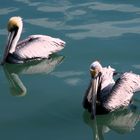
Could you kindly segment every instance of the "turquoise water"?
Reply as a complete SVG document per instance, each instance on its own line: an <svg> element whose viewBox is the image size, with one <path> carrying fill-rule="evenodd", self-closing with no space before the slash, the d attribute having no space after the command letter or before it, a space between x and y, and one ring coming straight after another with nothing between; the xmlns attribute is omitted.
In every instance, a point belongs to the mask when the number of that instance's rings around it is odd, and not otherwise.
<svg viewBox="0 0 140 140"><path fill-rule="evenodd" d="M138 140L140 135L139 133L140 127L139 119L140 107L140 97L139 93L134 96L134 107L130 110L121 111L106 115L98 116L97 118L97 122L90 120L90 116L82 107L82 99L89 82L89 66L93 60L98 60L105 66L110 65L120 72L132 71L140 75L140 2L137 0L130 1L102 0L76 0L37 0L5 0L0 2L0 47L1 45L0 55L1 59L6 41L7 33L6 28L8 19L12 16L22 16L24 23L24 29L21 38L23 39L32 34L45 34L63 39L67 43L65 49L54 56L51 60L17 66L8 64L4 67L0 66L0 138L6 140L12 139L16 140L20 139L21 140L56 139L85 140L97 139L95 136L102 140L109 140L114 139L125 140L123 139L131 140L133 139Z"/></svg>

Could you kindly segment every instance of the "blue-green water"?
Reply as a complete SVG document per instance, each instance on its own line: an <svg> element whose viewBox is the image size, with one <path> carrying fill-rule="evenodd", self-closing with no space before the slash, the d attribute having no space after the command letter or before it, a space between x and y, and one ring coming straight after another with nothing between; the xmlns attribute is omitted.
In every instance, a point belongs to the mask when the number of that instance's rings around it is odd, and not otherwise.
<svg viewBox="0 0 140 140"><path fill-rule="evenodd" d="M138 0L129 1L115 0L61 0L4 0L0 2L0 47L1 45L0 55L1 59L6 41L7 35L6 28L8 19L12 16L22 16L24 23L24 29L21 38L23 39L29 35L34 34L45 34L63 39L67 43L65 49L57 54L60 54L52 60L32 65L25 65L21 66L7 65L4 68L0 65L0 138L6 140L12 139L15 140L48 139L52 140L57 139L66 140L88 140L95 139L96 134L101 139L109 140L113 139L125 140L123 139L131 140L133 139L138 140L140 135L139 133L140 127L139 119L140 107L140 97L139 93L134 96L134 101L135 107L131 110L120 111L113 114L98 116L96 124L90 119L89 115L82 107L82 99L89 82L89 66L93 60L98 60L104 65L110 65L121 72L126 71L132 71L140 75L140 1ZM55 66L55 60L58 60L58 57L64 57L60 64ZM49 61L52 65L51 69L47 69ZM14 86L13 79L20 84Z"/></svg>

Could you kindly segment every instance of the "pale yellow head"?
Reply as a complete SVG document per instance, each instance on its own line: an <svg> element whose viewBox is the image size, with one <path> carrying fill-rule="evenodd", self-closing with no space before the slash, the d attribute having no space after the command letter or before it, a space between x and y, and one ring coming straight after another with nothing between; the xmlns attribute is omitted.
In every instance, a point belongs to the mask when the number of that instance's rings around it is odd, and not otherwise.
<svg viewBox="0 0 140 140"><path fill-rule="evenodd" d="M22 18L17 16L18 17L11 17L8 22L8 27L7 27L9 32L15 29L15 28L19 28L22 27L23 22L22 24Z"/></svg>
<svg viewBox="0 0 140 140"><path fill-rule="evenodd" d="M102 65L98 62L100 61L94 61L90 66L90 72L92 77L96 77L98 74L102 72Z"/></svg>

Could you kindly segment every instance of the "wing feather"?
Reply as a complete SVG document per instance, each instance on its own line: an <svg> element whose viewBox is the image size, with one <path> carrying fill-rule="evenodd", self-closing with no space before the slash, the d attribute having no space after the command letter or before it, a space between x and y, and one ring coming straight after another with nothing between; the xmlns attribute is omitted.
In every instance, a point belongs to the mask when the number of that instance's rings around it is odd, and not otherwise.
<svg viewBox="0 0 140 140"><path fill-rule="evenodd" d="M118 80L116 82L111 91L108 95L104 101L103 106L109 110L113 111L114 110L121 107L125 107L128 106L133 96L134 92L139 91L140 89L140 76L135 74L131 72L127 72L123 74L122 74Z"/></svg>
<svg viewBox="0 0 140 140"><path fill-rule="evenodd" d="M14 53L20 57L24 59L37 58L48 58L50 54L57 52L63 49L65 44L65 42L58 38L53 38L49 36L41 35L33 35L31 36L30 36L26 39L18 43L16 51Z"/></svg>

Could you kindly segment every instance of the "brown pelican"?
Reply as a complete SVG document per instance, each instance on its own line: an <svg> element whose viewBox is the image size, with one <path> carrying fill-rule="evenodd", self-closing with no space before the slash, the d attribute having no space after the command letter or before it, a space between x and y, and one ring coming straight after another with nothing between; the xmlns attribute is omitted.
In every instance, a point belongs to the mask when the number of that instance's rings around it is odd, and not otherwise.
<svg viewBox="0 0 140 140"><path fill-rule="evenodd" d="M22 18L20 17L12 17L9 19L8 26L8 30L9 34L8 35L8 39L4 54L2 62L3 65L5 62L14 63L23 63L27 61L28 60L34 59L38 59L49 58L49 56L53 53L57 52L63 49L65 44L65 42L58 38L53 38L49 36L43 35L32 35L30 36L26 39L22 41L18 42L22 31L23 25Z"/></svg>
<svg viewBox="0 0 140 140"><path fill-rule="evenodd" d="M130 103L132 99L134 92L139 91L140 91L140 76L135 74L131 72L126 72L120 75L118 79L115 81L114 82L113 75L116 73L114 69L109 66L110 67L102 67L102 65L97 61L96 61L91 64L90 69L91 77L91 81L89 86L84 97L83 104L84 108L88 109L89 112L91 112L92 117L95 118L95 115L101 113L105 113L114 111L117 109L122 108L126 108Z"/></svg>

